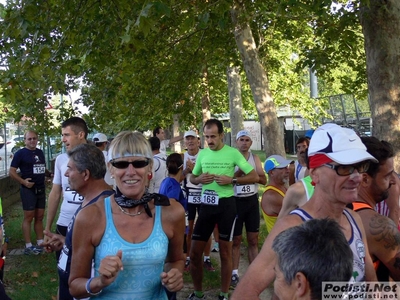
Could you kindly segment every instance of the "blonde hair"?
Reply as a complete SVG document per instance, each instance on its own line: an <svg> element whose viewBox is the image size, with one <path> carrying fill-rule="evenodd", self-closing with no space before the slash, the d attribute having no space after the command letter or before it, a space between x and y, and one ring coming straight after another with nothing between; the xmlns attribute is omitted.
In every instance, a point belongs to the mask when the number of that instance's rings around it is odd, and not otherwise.
<svg viewBox="0 0 400 300"><path fill-rule="evenodd" d="M151 166L153 162L153 157L151 148L149 143L142 133L135 131L121 131L112 141L108 153L108 161L118 158L132 156L146 157L146 158L150 159Z"/></svg>

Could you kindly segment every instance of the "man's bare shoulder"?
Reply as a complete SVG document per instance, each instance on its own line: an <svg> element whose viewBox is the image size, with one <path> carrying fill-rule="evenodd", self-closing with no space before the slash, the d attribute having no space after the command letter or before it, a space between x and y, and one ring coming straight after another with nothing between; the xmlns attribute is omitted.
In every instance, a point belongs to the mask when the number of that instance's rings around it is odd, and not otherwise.
<svg viewBox="0 0 400 300"><path fill-rule="evenodd" d="M269 189L265 191L262 196L262 201L266 203L275 202L277 201L282 202L283 198L283 196L275 190L271 189Z"/></svg>
<svg viewBox="0 0 400 300"><path fill-rule="evenodd" d="M297 215L287 215L278 219L267 238L268 239L272 239L272 240L281 232L289 228L297 226L303 223L304 221Z"/></svg>
<svg viewBox="0 0 400 300"><path fill-rule="evenodd" d="M376 241L386 241L390 240L394 243L396 241L392 239L396 239L400 238L400 233L397 228L397 225L388 217L384 216L373 210L369 209L364 209L366 210L361 210L357 212L359 217L363 222L367 236L372 237ZM387 248L391 246L386 243ZM400 244L400 241L397 241L397 244Z"/></svg>

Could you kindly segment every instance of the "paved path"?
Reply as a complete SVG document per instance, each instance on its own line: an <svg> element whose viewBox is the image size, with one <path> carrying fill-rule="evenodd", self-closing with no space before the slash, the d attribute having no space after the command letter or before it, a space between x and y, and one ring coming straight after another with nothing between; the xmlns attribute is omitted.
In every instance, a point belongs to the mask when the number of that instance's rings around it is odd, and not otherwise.
<svg viewBox="0 0 400 300"><path fill-rule="evenodd" d="M24 249L13 249L9 251L8 251L7 255L23 255L24 253Z"/></svg>

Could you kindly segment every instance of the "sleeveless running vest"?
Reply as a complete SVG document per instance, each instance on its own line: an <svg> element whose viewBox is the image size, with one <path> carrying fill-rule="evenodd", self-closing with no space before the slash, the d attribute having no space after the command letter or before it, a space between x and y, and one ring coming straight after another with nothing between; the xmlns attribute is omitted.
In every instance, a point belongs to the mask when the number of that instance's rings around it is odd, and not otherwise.
<svg viewBox="0 0 400 300"><path fill-rule="evenodd" d="M349 282L361 282L365 281L365 261L364 261L366 253L365 252L365 247L363 242L361 233L352 215L346 210L342 211L351 225L352 233L350 239L348 242L353 253L353 274L352 278ZM304 221L313 219L305 210L298 208L289 213L292 215L297 215Z"/></svg>
<svg viewBox="0 0 400 300"><path fill-rule="evenodd" d="M118 250L122 250L122 261L124 268L118 275L115 281L104 289L95 299L108 299L112 300L121 299L158 299L167 300L167 296L161 283L160 275L163 271L164 265L168 250L168 238L163 230L161 222L161 206L155 206L155 212L153 229L149 237L141 243L134 244L126 241L120 236L114 225L111 208L110 197L105 199L104 207L105 205L106 226L105 231L101 240L95 251L94 267L96 271L96 276L99 276L98 271L101 260L108 255L115 255Z"/></svg>
<svg viewBox="0 0 400 300"><path fill-rule="evenodd" d="M83 209L82 205L80 205L74 215L69 225L68 226L64 244L62 250L61 250L58 262L58 269L62 272L66 272L64 273L69 274L71 264L72 254L72 238L75 219L81 209ZM115 193L113 190L105 190L85 205L85 207L94 203L102 196L105 195L109 196Z"/></svg>
<svg viewBox="0 0 400 300"><path fill-rule="evenodd" d="M262 212L268 232L272 232L271 231L276 222L278 215L269 215L266 213L265 212L261 206L261 208ZM265 190L264 193L269 190L272 190L276 192L282 196L283 198L285 195L285 193L281 190L273 186L269 185L267 185Z"/></svg>
<svg viewBox="0 0 400 300"><path fill-rule="evenodd" d="M386 200L385 200L376 204L375 209L375 211L384 216L389 217L389 213L390 211L387 204Z"/></svg>
<svg viewBox="0 0 400 300"><path fill-rule="evenodd" d="M256 183L252 184L238 185L234 185L234 196L237 197L243 198L248 197L254 195L258 193L258 185L259 184ZM254 155L250 152L249 154L248 163L253 166L253 167L256 171L256 166L254 158ZM240 168L236 167L235 167L235 173Z"/></svg>
<svg viewBox="0 0 400 300"><path fill-rule="evenodd" d="M381 263L381 262L378 258L374 258L373 262L374 268L376 272L378 281L389 281L389 271L385 265ZM353 210L357 212L364 209L369 209L374 210L374 208L370 205L364 202L359 202L357 201L352 203L353 209Z"/></svg>
<svg viewBox="0 0 400 300"><path fill-rule="evenodd" d="M202 184L196 185L190 182L190 178L191 174L187 174L185 179L184 180L183 184L186 194L188 201L188 203L193 204L201 204L201 200ZM200 150L198 151L196 155L192 156L188 152L184 152L184 156L183 158L184 164L183 169L187 168L186 167L187 160L189 159L191 160L193 164L195 164L197 157L200 152Z"/></svg>
<svg viewBox="0 0 400 300"><path fill-rule="evenodd" d="M307 169L307 167L301 165L297 159L294 164L295 164L295 182L297 182L303 178L305 177L305 173Z"/></svg>

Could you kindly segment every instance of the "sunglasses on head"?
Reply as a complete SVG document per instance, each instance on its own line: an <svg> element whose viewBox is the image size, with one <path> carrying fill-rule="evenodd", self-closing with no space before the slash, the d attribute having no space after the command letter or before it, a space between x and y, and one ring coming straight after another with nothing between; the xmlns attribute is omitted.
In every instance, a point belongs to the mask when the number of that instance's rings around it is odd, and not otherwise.
<svg viewBox="0 0 400 300"><path fill-rule="evenodd" d="M358 164L352 165L340 165L324 164L322 165L328 167L336 171L337 175L342 176L347 176L353 174L356 169L359 173L366 173L368 170L370 163L369 161L365 161Z"/></svg>
<svg viewBox="0 0 400 300"><path fill-rule="evenodd" d="M149 165L150 160L147 158L144 160L136 160L131 162L127 161L116 161L114 160L110 161L111 165L116 168L119 169L124 169L128 168L128 167L131 163L133 167L137 169L142 168L148 165Z"/></svg>

